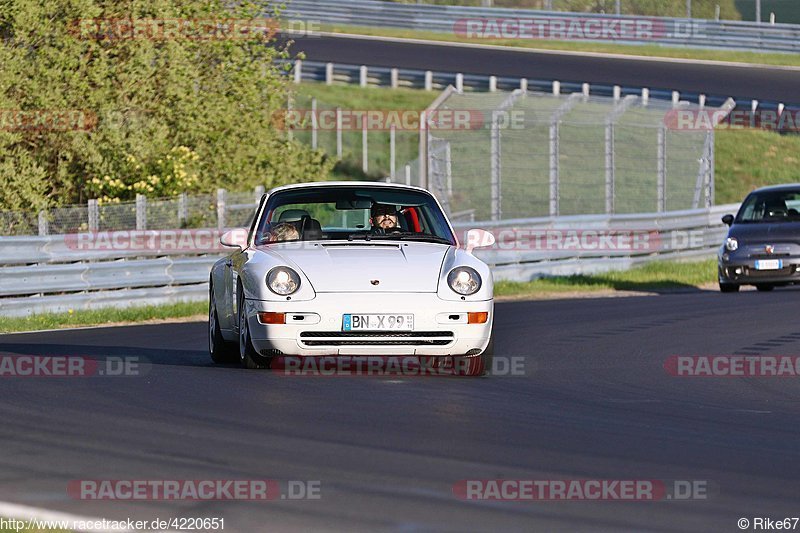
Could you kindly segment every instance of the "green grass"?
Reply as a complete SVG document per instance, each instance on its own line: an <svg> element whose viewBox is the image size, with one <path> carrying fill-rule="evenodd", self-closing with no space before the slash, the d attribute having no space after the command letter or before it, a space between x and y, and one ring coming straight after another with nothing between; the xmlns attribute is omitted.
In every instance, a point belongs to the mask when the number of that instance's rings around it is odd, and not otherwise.
<svg viewBox="0 0 800 533"><path fill-rule="evenodd" d="M615 290L620 291L640 291L699 290L702 286L715 282L716 264L715 259L699 262L654 262L626 271L592 275L581 275L561 277L549 277L526 282L516 282L500 281L495 284L495 295L508 297L531 296L549 293L586 292Z"/></svg>
<svg viewBox="0 0 800 533"><path fill-rule="evenodd" d="M342 25L321 25L320 31L391 37L424 39L448 42L460 42L486 45L511 46L541 50L547 50L602 53L701 60L736 62L780 66L800 66L800 54L760 53L755 52L671 47L656 45L634 45L607 43L537 40L495 39L470 39L451 33L446 33L387 28L377 28Z"/></svg>
<svg viewBox="0 0 800 533"><path fill-rule="evenodd" d="M355 85L312 83L305 82L296 87L296 93L307 98L315 97L329 105L345 107L351 109L372 110L376 109L395 110L421 110L429 106L438 95L438 91L426 91L414 89L402 88L394 89L369 87L365 88Z"/></svg>
<svg viewBox="0 0 800 533"><path fill-rule="evenodd" d="M150 306L134 307L123 309L108 309L34 315L27 317L4 317L0 322L0 333L76 327L154 320L188 317L207 314L208 305L205 301L197 303L181 303L159 306Z"/></svg>
<svg viewBox="0 0 800 533"><path fill-rule="evenodd" d="M780 135L773 132L744 129L717 130L716 141L716 203L721 204L739 202L752 190L758 187L775 184L800 182L800 135Z"/></svg>

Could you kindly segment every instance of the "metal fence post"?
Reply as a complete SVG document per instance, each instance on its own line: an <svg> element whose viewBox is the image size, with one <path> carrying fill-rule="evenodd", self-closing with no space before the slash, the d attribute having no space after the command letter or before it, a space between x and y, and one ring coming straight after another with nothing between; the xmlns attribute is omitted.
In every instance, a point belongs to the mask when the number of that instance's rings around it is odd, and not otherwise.
<svg viewBox="0 0 800 533"><path fill-rule="evenodd" d="M427 70L425 73L424 89L427 91L432 91L433 89L433 75L432 71Z"/></svg>
<svg viewBox="0 0 800 533"><path fill-rule="evenodd" d="M709 141L708 164L709 174L709 178L706 201L706 207L712 207L715 203L715 133L714 129L710 129L707 134Z"/></svg>
<svg viewBox="0 0 800 533"><path fill-rule="evenodd" d="M98 203L96 199L88 200L87 208L88 228L89 232L94 233L99 232L99 212Z"/></svg>
<svg viewBox="0 0 800 533"><path fill-rule="evenodd" d="M361 65L359 71L359 81L360 87L365 88L367 87L368 81L368 67L363 65Z"/></svg>
<svg viewBox="0 0 800 533"><path fill-rule="evenodd" d="M560 118L554 117L551 122L549 130L549 213L551 217L559 216L559 124Z"/></svg>
<svg viewBox="0 0 800 533"><path fill-rule="evenodd" d="M368 150L368 121L365 115L362 119L362 169L364 173L367 173L369 169Z"/></svg>
<svg viewBox="0 0 800 533"><path fill-rule="evenodd" d="M658 129L657 142L657 212L662 212L666 211L666 185L667 163L667 150L666 129L664 125L660 124Z"/></svg>
<svg viewBox="0 0 800 533"><path fill-rule="evenodd" d="M427 177L428 156L427 119L427 112L423 111L420 115L419 138L419 157L418 161L419 165L419 186L426 189L428 188Z"/></svg>
<svg viewBox="0 0 800 533"><path fill-rule="evenodd" d="M326 85L332 85L334 80L334 64L330 62L326 63L325 72L325 81Z"/></svg>
<svg viewBox="0 0 800 533"><path fill-rule="evenodd" d="M343 115L341 107L336 107L336 149L337 159L341 160L343 157Z"/></svg>
<svg viewBox="0 0 800 533"><path fill-rule="evenodd" d="M399 88L399 69L397 68L392 68L390 72L390 85L392 89L396 89Z"/></svg>
<svg viewBox="0 0 800 533"><path fill-rule="evenodd" d="M188 218L188 196L186 192L179 194L178 203L178 222L180 227L184 227L186 225Z"/></svg>
<svg viewBox="0 0 800 533"><path fill-rule="evenodd" d="M257 209L262 197L265 193L265 186L263 185L257 185L254 190L254 198Z"/></svg>
<svg viewBox="0 0 800 533"><path fill-rule="evenodd" d="M226 214L227 194L226 190L221 188L217 190L217 225L218 229L223 230L226 226Z"/></svg>
<svg viewBox="0 0 800 533"><path fill-rule="evenodd" d="M147 229L147 200L146 196L137 193L135 207L136 205L136 230L140 230L143 231Z"/></svg>
<svg viewBox="0 0 800 533"><path fill-rule="evenodd" d="M614 106L613 110L606 116L605 137L605 212L612 215L615 211L616 181L616 124L620 117L625 113L627 109L637 101L639 97L635 95L626 95L621 103Z"/></svg>
<svg viewBox="0 0 800 533"><path fill-rule="evenodd" d="M490 184L491 192L491 221L498 221L502 219L501 180L502 165L501 156L501 145L499 121L499 112L493 110L491 128L490 166L491 178Z"/></svg>
<svg viewBox="0 0 800 533"><path fill-rule="evenodd" d="M390 128L390 176L394 179L396 176L396 125L392 124Z"/></svg>
<svg viewBox="0 0 800 533"><path fill-rule="evenodd" d="M318 148L318 121L317 110L318 106L316 98L312 98L311 103L311 111L312 133L312 138L311 142L313 151Z"/></svg>
<svg viewBox="0 0 800 533"><path fill-rule="evenodd" d="M46 212L42 209L38 214L38 232L39 236L44 236L48 235L49 231L49 225Z"/></svg>
<svg viewBox="0 0 800 533"><path fill-rule="evenodd" d="M448 203L449 205L449 200L452 196L453 192L452 167L452 160L451 143L448 141L445 146L445 162L446 168L445 168L447 188Z"/></svg>
<svg viewBox="0 0 800 533"><path fill-rule="evenodd" d="M607 214L613 214L615 209L615 129L614 122L607 119L605 131L605 210Z"/></svg>

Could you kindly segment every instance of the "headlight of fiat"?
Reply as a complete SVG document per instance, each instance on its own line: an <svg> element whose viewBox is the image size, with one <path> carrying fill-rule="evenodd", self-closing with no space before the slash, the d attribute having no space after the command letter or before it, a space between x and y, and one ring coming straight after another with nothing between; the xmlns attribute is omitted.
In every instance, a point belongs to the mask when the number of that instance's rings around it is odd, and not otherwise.
<svg viewBox="0 0 800 533"><path fill-rule="evenodd" d="M725 244L725 248L729 251L736 251L738 248L738 241L737 239L733 237L729 237L728 239L727 237Z"/></svg>
<svg viewBox="0 0 800 533"><path fill-rule="evenodd" d="M477 271L470 267L457 267L450 272L448 276L448 283L451 289L458 294L466 296L474 294L481 288L482 282L481 278Z"/></svg>
<svg viewBox="0 0 800 533"><path fill-rule="evenodd" d="M271 269L267 275L266 281L269 289L274 293L282 296L286 296L294 293L300 288L300 277L294 270L288 267L279 266Z"/></svg>

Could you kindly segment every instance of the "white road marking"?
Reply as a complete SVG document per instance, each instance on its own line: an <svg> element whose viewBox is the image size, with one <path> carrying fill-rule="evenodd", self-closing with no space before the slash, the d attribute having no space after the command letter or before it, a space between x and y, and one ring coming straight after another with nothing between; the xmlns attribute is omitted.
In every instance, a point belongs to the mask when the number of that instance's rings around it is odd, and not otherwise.
<svg viewBox="0 0 800 533"><path fill-rule="evenodd" d="M22 505L0 501L0 517L9 518L25 521L35 520L41 522L60 523L74 523L102 522L103 518L87 517ZM104 533L113 531L113 533L138 533L130 529L113 529L115 530L92 528L74 530L83 533ZM106 519L106 522L112 522L116 520ZM161 530L167 533L166 530Z"/></svg>

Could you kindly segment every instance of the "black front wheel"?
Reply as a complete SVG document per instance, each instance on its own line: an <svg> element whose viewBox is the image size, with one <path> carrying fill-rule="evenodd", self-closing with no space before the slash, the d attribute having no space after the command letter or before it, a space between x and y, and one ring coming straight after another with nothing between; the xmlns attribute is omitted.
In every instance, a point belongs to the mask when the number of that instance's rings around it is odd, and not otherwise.
<svg viewBox="0 0 800 533"><path fill-rule="evenodd" d="M248 324L246 309L246 304L243 292L240 290L238 310L239 320L239 353L241 364L248 369L267 369L271 367L272 357L265 357L258 354L253 346Z"/></svg>
<svg viewBox="0 0 800 533"><path fill-rule="evenodd" d="M235 343L230 343L225 341L222 335L217 312L213 286L210 285L209 294L209 316L208 320L209 332L209 353L213 362L217 364L231 363L237 361L237 348Z"/></svg>

